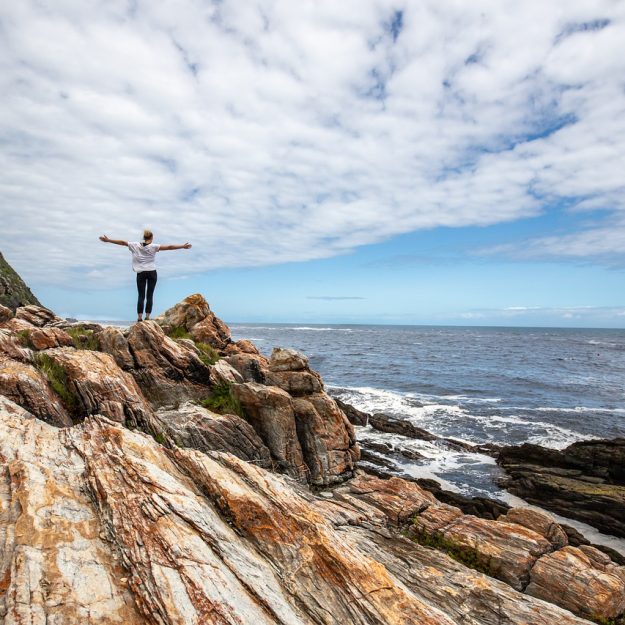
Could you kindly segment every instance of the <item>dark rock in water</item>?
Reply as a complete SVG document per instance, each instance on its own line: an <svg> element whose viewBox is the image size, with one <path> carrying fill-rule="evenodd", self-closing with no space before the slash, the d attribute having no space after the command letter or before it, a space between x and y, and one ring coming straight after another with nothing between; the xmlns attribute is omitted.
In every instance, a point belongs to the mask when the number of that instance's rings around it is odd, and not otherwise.
<svg viewBox="0 0 625 625"><path fill-rule="evenodd" d="M481 518L495 520L501 515L505 514L510 510L510 506L500 501L484 497L468 497L442 488L439 482L431 479L419 478L415 481L420 486L434 495L436 499L444 503L458 507L466 514L470 514Z"/></svg>
<svg viewBox="0 0 625 625"><path fill-rule="evenodd" d="M549 509L565 516L583 521L608 534L625 538L625 487L624 482L625 460L625 439L577 442L561 451L528 444L502 448L497 461L509 475L500 482L510 492L525 499L530 503Z"/></svg>
<svg viewBox="0 0 625 625"><path fill-rule="evenodd" d="M354 425L363 426L367 425L370 414L364 412L357 409L351 405L335 397L333 397L339 407L344 413L347 417L350 422Z"/></svg>
<svg viewBox="0 0 625 625"><path fill-rule="evenodd" d="M377 413L370 416L369 421L369 425L375 429L384 432L398 434L411 438L428 441L434 441L440 438L421 428L415 426L407 420L403 420L380 413Z"/></svg>
<svg viewBox="0 0 625 625"><path fill-rule="evenodd" d="M9 264L0 253L0 305L5 306L14 311L19 307L30 305L34 305L41 306L41 304L26 285L22 279Z"/></svg>
<svg viewBox="0 0 625 625"><path fill-rule="evenodd" d="M424 456L418 452L414 450L406 449L399 449L398 451L402 456L411 460L420 460L424 458Z"/></svg>
<svg viewBox="0 0 625 625"><path fill-rule="evenodd" d="M395 465L392 461L378 454L370 452L365 445L361 445L361 461L362 461L384 468L389 469L389 471L383 475L386 477L396 476L398 472Z"/></svg>
<svg viewBox="0 0 625 625"><path fill-rule="evenodd" d="M393 447L388 443L369 441L361 441L361 447L363 446L369 449L376 451L380 453L389 453L393 451Z"/></svg>

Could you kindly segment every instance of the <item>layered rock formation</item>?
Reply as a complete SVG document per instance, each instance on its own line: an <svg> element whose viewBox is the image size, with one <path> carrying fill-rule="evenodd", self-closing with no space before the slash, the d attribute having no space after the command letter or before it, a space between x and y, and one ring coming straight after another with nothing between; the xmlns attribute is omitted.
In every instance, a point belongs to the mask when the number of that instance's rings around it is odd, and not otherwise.
<svg viewBox="0 0 625 625"><path fill-rule="evenodd" d="M381 479L355 470L359 449L353 427L302 354L277 347L267 359L248 341L232 342L227 326L214 315L202 297L194 294L153 322L143 322L125 330L67 323L49 311L28 305L0 323L0 623L203 625L207 623L359 624L514 625L582 624L589 618L613 619L625 611L625 569L592 548L571 546L563 529L547 513L508 508L497 520L478 518L439 500L416 483L397 478Z"/></svg>
<svg viewBox="0 0 625 625"><path fill-rule="evenodd" d="M577 442L560 451L529 444L503 448L499 454L498 462L510 475L501 482L508 490L532 503L546 507L560 514L583 521L609 534L625 538L625 439L597 440Z"/></svg>

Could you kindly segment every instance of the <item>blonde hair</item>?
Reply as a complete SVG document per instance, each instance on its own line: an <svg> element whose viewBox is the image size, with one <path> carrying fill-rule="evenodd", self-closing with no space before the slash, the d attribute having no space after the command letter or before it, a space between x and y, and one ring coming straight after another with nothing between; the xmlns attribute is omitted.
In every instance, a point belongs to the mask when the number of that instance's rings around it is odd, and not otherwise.
<svg viewBox="0 0 625 625"><path fill-rule="evenodd" d="M146 241L153 238L153 234L151 230L147 229L145 229L143 233L143 240Z"/></svg>

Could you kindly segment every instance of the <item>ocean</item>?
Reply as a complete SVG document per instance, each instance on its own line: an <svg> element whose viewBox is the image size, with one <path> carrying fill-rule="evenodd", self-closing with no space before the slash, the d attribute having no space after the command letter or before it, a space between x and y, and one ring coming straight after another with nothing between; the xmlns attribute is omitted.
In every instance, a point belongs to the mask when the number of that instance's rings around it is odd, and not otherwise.
<svg viewBox="0 0 625 625"><path fill-rule="evenodd" d="M625 437L625 330L530 328L346 325L232 324L233 339L250 338L267 357L274 346L294 348L310 357L310 366L321 374L329 393L368 413L381 412L403 419L442 437L449 437L472 443L519 444L529 442L560 449L581 439ZM359 440L391 443L395 448L416 451L424 457L418 460L397 459L397 471L417 477L435 478L447 488L471 496L489 496L515 504L514 498L497 486L496 479L501 473L494 460L485 455L452 450L435 442L417 441L359 426L357 433Z"/></svg>

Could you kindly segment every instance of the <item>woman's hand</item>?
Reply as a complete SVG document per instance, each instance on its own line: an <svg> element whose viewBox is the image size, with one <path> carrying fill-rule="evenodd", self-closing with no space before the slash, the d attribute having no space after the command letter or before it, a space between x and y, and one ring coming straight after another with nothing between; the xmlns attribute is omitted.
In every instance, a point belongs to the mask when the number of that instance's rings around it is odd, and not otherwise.
<svg viewBox="0 0 625 625"><path fill-rule="evenodd" d="M99 237L100 240L104 242L110 242L110 240L107 235L103 235Z"/></svg>
<svg viewBox="0 0 625 625"><path fill-rule="evenodd" d="M188 242L185 243L185 244L181 246L184 249L189 249L193 246Z"/></svg>

